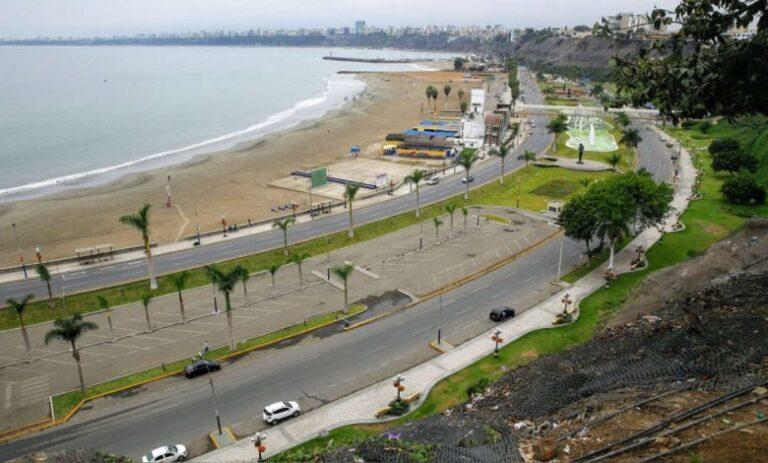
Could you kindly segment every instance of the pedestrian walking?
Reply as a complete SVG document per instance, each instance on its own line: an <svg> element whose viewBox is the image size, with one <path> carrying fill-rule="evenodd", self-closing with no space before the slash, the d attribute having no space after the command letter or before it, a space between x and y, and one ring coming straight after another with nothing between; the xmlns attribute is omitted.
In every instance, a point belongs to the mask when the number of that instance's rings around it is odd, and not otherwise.
<svg viewBox="0 0 768 463"><path fill-rule="evenodd" d="M204 340L203 356L209 353L210 351L210 347L208 342L206 341L208 340Z"/></svg>

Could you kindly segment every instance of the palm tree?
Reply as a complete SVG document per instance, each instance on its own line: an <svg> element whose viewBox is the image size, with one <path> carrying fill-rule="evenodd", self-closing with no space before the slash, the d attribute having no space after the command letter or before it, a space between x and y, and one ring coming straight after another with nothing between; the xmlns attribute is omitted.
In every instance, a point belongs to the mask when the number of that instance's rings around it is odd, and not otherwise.
<svg viewBox="0 0 768 463"><path fill-rule="evenodd" d="M435 242L439 241L439 227L444 223L438 218L436 217L432 219L435 227L436 238Z"/></svg>
<svg viewBox="0 0 768 463"><path fill-rule="evenodd" d="M466 234L467 228L467 223L468 219L469 209L465 207L463 207L462 206L461 211L464 217L464 231Z"/></svg>
<svg viewBox="0 0 768 463"><path fill-rule="evenodd" d="M348 292L348 284L349 278L351 274L354 270L354 265L350 262L346 262L342 265L336 266L332 269L333 273L341 279L344 283L344 313L349 313Z"/></svg>
<svg viewBox="0 0 768 463"><path fill-rule="evenodd" d="M465 149L458 155L457 163L462 166L465 170L465 192L464 199L467 200L469 199L469 184L470 170L474 163L478 160L477 155L475 150Z"/></svg>
<svg viewBox="0 0 768 463"><path fill-rule="evenodd" d="M41 263L36 266L36 271L41 281L45 282L46 284L48 295L48 304L50 309L55 308L55 304L52 291L51 282L52 277L48 269L44 264Z"/></svg>
<svg viewBox="0 0 768 463"><path fill-rule="evenodd" d="M288 228L291 224L295 223L295 219L293 217L289 217L284 219L275 221L272 228L279 228L283 231L284 251L284 255L287 256L289 255L288 248L288 239L287 234Z"/></svg>
<svg viewBox="0 0 768 463"><path fill-rule="evenodd" d="M464 90L460 88L457 92L458 99L459 101L460 106L463 100L464 92Z"/></svg>
<svg viewBox="0 0 768 463"><path fill-rule="evenodd" d="M212 280L220 292L224 293L225 299L225 308L230 339L230 349L234 352L236 346L232 315L231 294L238 282L242 280L244 269L241 265L238 265L228 271L225 271L213 265L205 266Z"/></svg>
<svg viewBox="0 0 768 463"><path fill-rule="evenodd" d="M462 101L460 104L460 110L462 114L466 112L468 108L468 104L466 101Z"/></svg>
<svg viewBox="0 0 768 463"><path fill-rule="evenodd" d="M443 91L445 95L445 103L447 104L449 94L450 94L452 89L451 86L446 84L443 88Z"/></svg>
<svg viewBox="0 0 768 463"><path fill-rule="evenodd" d="M145 314L145 318L147 326L147 332L151 332L152 330L149 312L149 306L150 302L153 297L151 293L145 291L140 297L141 302L144 308Z"/></svg>
<svg viewBox="0 0 768 463"><path fill-rule="evenodd" d="M591 185L592 180L588 178L583 178L579 180L579 183L584 187L585 191L588 190L590 183Z"/></svg>
<svg viewBox="0 0 768 463"><path fill-rule="evenodd" d="M498 148L491 150L490 154L499 157L501 161L500 168L501 166L500 176L499 180L501 185L504 183L505 165L505 160L507 156L511 154L513 149L512 144L513 137L509 137L506 141L502 142Z"/></svg>
<svg viewBox="0 0 768 463"><path fill-rule="evenodd" d="M98 329L98 325L92 322L83 320L81 314L77 313L69 317L56 319L54 323L54 327L47 332L45 336L45 344L47 345L51 340L56 339L70 343L73 357L77 365L81 393L85 393L85 388L80 355L76 343L77 341L85 332Z"/></svg>
<svg viewBox="0 0 768 463"><path fill-rule="evenodd" d="M353 202L359 190L359 185L355 184L347 184L345 188L344 196L348 204L349 222L349 227L348 238L354 238L353 206Z"/></svg>
<svg viewBox="0 0 768 463"><path fill-rule="evenodd" d="M97 295L97 301L101 309L105 312L107 319L110 335L114 341L116 339L114 333L114 329L111 315L111 310L107 299L102 295Z"/></svg>
<svg viewBox="0 0 768 463"><path fill-rule="evenodd" d="M449 213L450 217L450 231L449 236L452 236L453 232L453 227L454 221L453 221L455 210L456 212L457 206L454 204L448 204L444 206L445 210Z"/></svg>
<svg viewBox="0 0 768 463"><path fill-rule="evenodd" d="M178 273L170 275L168 278L171 284L177 292L178 296L181 319L183 323L187 323L185 312L185 306L182 293L186 286L191 275L188 271L183 271Z"/></svg>
<svg viewBox="0 0 768 463"><path fill-rule="evenodd" d="M613 270L614 262L615 246L616 242L629 233L629 230L627 222L621 214L612 214L606 222L602 223L598 230L598 233L608 238L610 245L610 253L608 270Z"/></svg>
<svg viewBox="0 0 768 463"><path fill-rule="evenodd" d="M268 269L270 273L271 277L272 287L272 298L276 298L277 294L276 287L276 274L282 265L281 263L277 263L269 266Z"/></svg>
<svg viewBox="0 0 768 463"><path fill-rule="evenodd" d="M135 214L124 215L119 218L119 222L133 227L141 233L145 250L147 257L148 269L150 281L150 289L153 290L157 289L157 283L155 275L150 243L150 226L149 215L150 205L146 204Z"/></svg>
<svg viewBox="0 0 768 463"><path fill-rule="evenodd" d="M23 314L27 307L29 302L33 298L33 294L28 294L20 300L17 300L13 298L9 298L5 301L10 307L16 311L20 324L20 328L27 353L27 362L32 362L33 358L32 350L25 324L24 323Z"/></svg>
<svg viewBox="0 0 768 463"><path fill-rule="evenodd" d="M309 253L295 253L290 256L289 261L296 264L298 269L299 281L299 289L301 290L303 287L303 280L302 263L307 259L311 257Z"/></svg>
<svg viewBox="0 0 768 463"><path fill-rule="evenodd" d="M631 122L631 121L629 117L626 113L622 111L623 112L618 112L616 116L617 116L618 123L624 127L630 126Z"/></svg>
<svg viewBox="0 0 768 463"><path fill-rule="evenodd" d="M525 162L525 166L527 169L529 161L534 161L536 158L536 153L528 150L525 150L523 155L523 159Z"/></svg>
<svg viewBox="0 0 768 463"><path fill-rule="evenodd" d="M611 165L614 171L617 170L618 165L621 161L621 156L617 153L613 153L608 159L609 164Z"/></svg>
<svg viewBox="0 0 768 463"><path fill-rule="evenodd" d="M420 187L419 183L426 175L425 170L415 169L411 174L405 177L406 182L415 184L416 192L416 202L417 204L416 215L417 219L420 215Z"/></svg>
<svg viewBox="0 0 768 463"><path fill-rule="evenodd" d="M559 134L567 131L568 127L567 118L564 114L560 113L550 121L550 122L547 126L548 132L555 134L554 143L555 150L557 150L558 144L558 138Z"/></svg>
<svg viewBox="0 0 768 463"><path fill-rule="evenodd" d="M241 271L241 275L240 278L243 284L244 297L247 301L248 297L247 288L247 282L250 278L251 275L245 266L240 266Z"/></svg>
<svg viewBox="0 0 768 463"><path fill-rule="evenodd" d="M433 110L435 113L437 112L436 107L437 98L439 97L439 93L437 89L433 87L432 88Z"/></svg>
<svg viewBox="0 0 768 463"><path fill-rule="evenodd" d="M428 100L428 105L431 101L431 100L433 93L434 88L432 85L428 85L426 88L425 93Z"/></svg>
<svg viewBox="0 0 768 463"><path fill-rule="evenodd" d="M631 128L627 128L623 130L622 135L620 142L630 149L637 149L637 147L642 140L638 130Z"/></svg>

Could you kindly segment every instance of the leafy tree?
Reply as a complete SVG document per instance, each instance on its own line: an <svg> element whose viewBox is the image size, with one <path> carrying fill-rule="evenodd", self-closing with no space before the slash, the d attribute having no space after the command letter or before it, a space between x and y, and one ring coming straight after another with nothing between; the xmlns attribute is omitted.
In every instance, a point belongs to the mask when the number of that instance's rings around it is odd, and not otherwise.
<svg viewBox="0 0 768 463"><path fill-rule="evenodd" d="M605 90L605 88L603 84L599 83L595 83L590 90L590 95L596 98L598 98L604 94Z"/></svg>
<svg viewBox="0 0 768 463"><path fill-rule="evenodd" d="M185 312L185 306L183 296L183 292L186 287L190 277L191 277L191 273L187 271L183 271L169 276L168 275L168 279L172 286L176 291L178 296L180 313L181 319L183 323L187 323Z"/></svg>
<svg viewBox="0 0 768 463"><path fill-rule="evenodd" d="M349 215L349 225L348 238L354 238L353 206L353 202L355 199L360 187L356 184L346 184L345 189L344 196L347 202L348 211Z"/></svg>
<svg viewBox="0 0 768 463"><path fill-rule="evenodd" d="M433 219L433 223L435 227L435 231L436 237L435 242L439 241L439 228L443 223L439 218L435 217Z"/></svg>
<svg viewBox="0 0 768 463"><path fill-rule="evenodd" d="M342 265L336 266L331 271L342 280L344 284L344 313L349 313L348 288L349 278L354 270L354 265L350 262L346 262Z"/></svg>
<svg viewBox="0 0 768 463"><path fill-rule="evenodd" d="M457 71L461 71L463 68L465 60L464 59L460 57L456 57L453 64L454 66L454 70Z"/></svg>
<svg viewBox="0 0 768 463"><path fill-rule="evenodd" d="M231 298L231 294L238 282L242 280L243 270L242 266L238 265L226 271L214 265L208 265L206 268L213 282L217 287L219 291L223 293L225 297L226 316L230 338L230 348L233 352L236 348L236 342L233 324Z"/></svg>
<svg viewBox="0 0 768 463"><path fill-rule="evenodd" d="M290 256L289 261L296 264L298 269L299 281L299 289L303 289L303 277L302 266L303 262L311 257L309 253L295 253Z"/></svg>
<svg viewBox="0 0 768 463"><path fill-rule="evenodd" d="M108 326L111 337L115 339L111 310L109 303L106 297L102 295L98 295L96 296L99 307L104 311L107 318Z"/></svg>
<svg viewBox="0 0 768 463"><path fill-rule="evenodd" d="M415 169L412 173L405 177L405 181L408 183L411 183L415 185L416 195L416 206L417 204L416 213L416 218L420 217L420 183L426 176L426 171L419 169Z"/></svg>
<svg viewBox="0 0 768 463"><path fill-rule="evenodd" d="M149 311L149 306L150 302L153 297L151 293L145 292L140 296L140 300L143 306L145 313L145 319L147 327L147 332L151 332L152 330Z"/></svg>
<svg viewBox="0 0 768 463"><path fill-rule="evenodd" d="M708 148L709 153L714 157L716 155L720 152L732 152L741 151L741 146L738 140L731 138L717 138L711 142Z"/></svg>
<svg viewBox="0 0 768 463"><path fill-rule="evenodd" d="M12 298L6 299L6 304L12 308L16 313L20 323L20 329L27 353L27 361L32 363L33 357L32 350L25 324L23 316L24 312L28 306L29 301L34 297L31 293L19 300Z"/></svg>
<svg viewBox="0 0 768 463"><path fill-rule="evenodd" d="M568 129L567 116L561 113L560 113L551 120L547 126L548 132L555 134L554 144L555 150L557 150L558 144L558 138L559 134L566 132Z"/></svg>
<svg viewBox="0 0 768 463"><path fill-rule="evenodd" d="M681 27L666 40L654 42L652 46L641 49L637 56L626 58L616 58L614 62L614 75L619 92L626 95L631 104L638 106L651 102L659 109L661 114L676 122L682 119L699 119L713 115L721 115L730 119L753 114L765 114L768 107L768 38L768 5L765 0L702 0L680 2L674 10L655 8L649 16L650 22L654 27L675 23ZM732 28L746 26L756 21L756 35L746 40L733 40L727 36Z"/></svg>
<svg viewBox="0 0 768 463"><path fill-rule="evenodd" d="M295 223L295 219L292 217L288 217L283 219L274 221L273 228L280 228L283 234L284 248L283 246L284 255L287 256L289 255L288 246L288 237L287 235L288 231L288 227L294 223Z"/></svg>
<svg viewBox="0 0 768 463"><path fill-rule="evenodd" d="M713 154L711 166L714 171L726 171L732 174L744 170L752 173L756 172L759 166L759 161L755 156L750 153L739 150L735 151L728 151L718 150Z"/></svg>
<svg viewBox="0 0 768 463"><path fill-rule="evenodd" d="M75 359L77 367L81 393L85 392L84 380L81 363L81 359L76 342L85 332L98 329L98 327L95 323L88 321L84 321L81 314L77 313L69 317L61 319L54 320L54 327L47 332L44 339L46 346L52 340L56 339L71 343L72 357Z"/></svg>
<svg viewBox="0 0 768 463"><path fill-rule="evenodd" d="M470 169L478 159L477 156L476 150L470 149L465 149L460 152L456 162L460 165L465 169L465 192L464 199L469 200Z"/></svg>
<svg viewBox="0 0 768 463"><path fill-rule="evenodd" d="M559 225L563 228L566 236L575 240L584 241L587 250L587 254L591 254L590 243L596 234L599 218L592 198L585 194L580 194L571 198L563 207L560 213L558 220Z"/></svg>
<svg viewBox="0 0 768 463"><path fill-rule="evenodd" d="M726 180L721 187L721 192L729 203L739 205L750 205L754 204L759 205L764 204L766 199L766 191L764 187L758 184L754 177L745 171L741 171L736 175Z"/></svg>
<svg viewBox="0 0 768 463"><path fill-rule="evenodd" d="M41 281L45 282L47 290L48 296L48 304L50 309L55 308L55 303L53 298L53 294L51 284L52 277L48 269L44 264L40 263L35 267L38 275Z"/></svg>
<svg viewBox="0 0 768 463"><path fill-rule="evenodd" d="M130 214L124 215L119 218L120 223L131 226L141 233L147 259L150 284L150 289L153 290L157 289L157 283L154 268L150 243L150 222L149 217L150 205L145 203L136 214Z"/></svg>

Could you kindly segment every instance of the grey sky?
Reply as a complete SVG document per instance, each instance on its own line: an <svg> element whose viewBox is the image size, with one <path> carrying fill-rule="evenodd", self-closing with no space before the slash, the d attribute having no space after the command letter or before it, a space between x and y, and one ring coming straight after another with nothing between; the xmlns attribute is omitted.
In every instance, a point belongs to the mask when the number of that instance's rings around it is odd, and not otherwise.
<svg viewBox="0 0 768 463"><path fill-rule="evenodd" d="M591 24L600 17L623 11L644 12L656 5L672 8L678 0L588 0L584 1L564 0L0 0L0 37L22 37L70 35L82 36L163 32L179 32L204 29L246 30L253 28L281 28L351 26L355 19L363 19L372 25L481 24L500 24L513 27L534 27Z"/></svg>

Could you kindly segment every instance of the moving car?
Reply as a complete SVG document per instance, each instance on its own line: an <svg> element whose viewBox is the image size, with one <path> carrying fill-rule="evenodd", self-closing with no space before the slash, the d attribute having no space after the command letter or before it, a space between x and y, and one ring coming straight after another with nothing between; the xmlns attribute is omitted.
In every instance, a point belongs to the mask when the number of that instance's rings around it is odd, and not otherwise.
<svg viewBox="0 0 768 463"><path fill-rule="evenodd" d="M474 181L474 180L473 176L462 177L462 183L470 183Z"/></svg>
<svg viewBox="0 0 768 463"><path fill-rule="evenodd" d="M437 185L439 182L439 178L435 176L428 178L426 182L427 185Z"/></svg>
<svg viewBox="0 0 768 463"><path fill-rule="evenodd" d="M298 416L300 412L300 408L297 402L293 401L282 401L271 404L264 408L263 415L264 421L271 425L276 423L281 420L286 418Z"/></svg>
<svg viewBox="0 0 768 463"><path fill-rule="evenodd" d="M209 360L199 360L185 367L184 373L187 378L193 378L200 375L208 373L209 372L221 370L221 366L218 362Z"/></svg>
<svg viewBox="0 0 768 463"><path fill-rule="evenodd" d="M515 317L515 310L508 306L505 306L492 309L489 315L489 317L492 321L499 322L506 320L506 319Z"/></svg>
<svg viewBox="0 0 768 463"><path fill-rule="evenodd" d="M148 463L163 462L161 463L183 461L187 456L187 451L186 447L180 444L168 445L156 448L142 457L142 463Z"/></svg>

